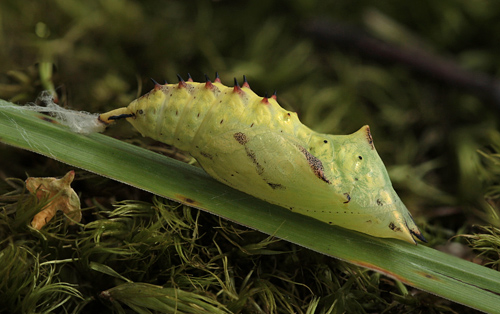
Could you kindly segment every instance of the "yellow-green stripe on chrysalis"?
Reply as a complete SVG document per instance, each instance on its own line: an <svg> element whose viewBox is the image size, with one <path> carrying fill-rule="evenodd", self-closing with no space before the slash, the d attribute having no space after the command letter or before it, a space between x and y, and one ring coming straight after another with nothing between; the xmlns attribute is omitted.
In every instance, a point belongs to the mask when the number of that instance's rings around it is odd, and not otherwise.
<svg viewBox="0 0 500 314"><path fill-rule="evenodd" d="M156 84L153 90L126 106L98 116L105 124L124 117L143 135L174 146L191 154L212 177L234 188L297 213L309 216L325 222L379 237L400 239L415 244L414 236L425 241L407 209L394 190L384 165L375 149L369 127L365 126L351 135L335 135L321 134L311 130L300 122L296 114L280 107L275 97L260 97L251 90L246 80L240 88L236 81L234 87L223 86L218 77L212 83L208 78L204 84L180 79L178 84Z"/></svg>

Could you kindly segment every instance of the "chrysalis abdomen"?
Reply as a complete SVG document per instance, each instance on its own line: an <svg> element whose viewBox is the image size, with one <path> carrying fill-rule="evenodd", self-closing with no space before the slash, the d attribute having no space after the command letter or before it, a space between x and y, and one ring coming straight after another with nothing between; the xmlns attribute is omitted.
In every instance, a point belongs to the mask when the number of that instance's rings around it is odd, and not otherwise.
<svg viewBox="0 0 500 314"><path fill-rule="evenodd" d="M240 87L236 82L234 87L223 86L218 78L214 82L198 83L182 80L177 84L156 85L152 91L131 103L128 107L117 109L101 115L100 120L106 123L125 117L141 134L189 152L212 177L232 187L267 201L325 222L379 237L397 238L415 244L412 234L424 241L410 214L393 189L385 167L375 149L369 127L365 126L351 135L331 135L318 133L301 124L296 114L280 107L275 97L262 97L255 95L246 82Z"/></svg>

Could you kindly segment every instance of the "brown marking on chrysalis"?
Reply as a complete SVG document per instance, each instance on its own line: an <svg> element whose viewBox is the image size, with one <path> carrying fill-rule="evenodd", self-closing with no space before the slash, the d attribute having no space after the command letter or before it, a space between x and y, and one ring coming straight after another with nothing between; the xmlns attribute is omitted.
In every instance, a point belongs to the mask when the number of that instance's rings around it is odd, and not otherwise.
<svg viewBox="0 0 500 314"><path fill-rule="evenodd" d="M245 149L247 156L251 159L253 164L255 165L256 169L258 175L262 175L264 173L264 169L259 163L256 158L255 152L245 147Z"/></svg>
<svg viewBox="0 0 500 314"><path fill-rule="evenodd" d="M273 190L278 189L286 189L286 187L281 184L266 182Z"/></svg>
<svg viewBox="0 0 500 314"><path fill-rule="evenodd" d="M324 172L324 168L321 161L313 155L303 147L302 146L298 146L299 150L304 154L311 168L316 176L320 179L329 184L331 184L331 183L325 176Z"/></svg>
<svg viewBox="0 0 500 314"><path fill-rule="evenodd" d="M262 175L264 171L264 169L259 163L257 160L255 152L251 150L247 147L245 146L247 142L248 144L248 139L245 134L241 132L236 132L238 133L233 134L233 136L239 144L244 145L247 156L251 159L252 163L255 165L257 173L260 175ZM266 182L266 183L270 184L267 182Z"/></svg>
<svg viewBox="0 0 500 314"><path fill-rule="evenodd" d="M180 194L175 194L175 199L178 200L183 203L188 205L195 206L201 206L202 204L194 200L193 199Z"/></svg>
<svg viewBox="0 0 500 314"><path fill-rule="evenodd" d="M366 126L366 134L367 140L373 151L373 149L375 149L373 142L372 136L370 130L369 126Z"/></svg>
<svg viewBox="0 0 500 314"><path fill-rule="evenodd" d="M268 105L269 103L269 102L267 97L263 97L263 100L262 98L261 103Z"/></svg>
<svg viewBox="0 0 500 314"><path fill-rule="evenodd" d="M248 141L248 139L245 134L241 132L238 132L233 135L233 136L241 145L245 145Z"/></svg>
<svg viewBox="0 0 500 314"><path fill-rule="evenodd" d="M389 228L394 231L397 232L401 232L401 228L400 227L396 227L396 226L392 221L389 225Z"/></svg>
<svg viewBox="0 0 500 314"><path fill-rule="evenodd" d="M200 151L200 155L202 155L204 157L212 160L213 158L214 157L210 154L202 151Z"/></svg>

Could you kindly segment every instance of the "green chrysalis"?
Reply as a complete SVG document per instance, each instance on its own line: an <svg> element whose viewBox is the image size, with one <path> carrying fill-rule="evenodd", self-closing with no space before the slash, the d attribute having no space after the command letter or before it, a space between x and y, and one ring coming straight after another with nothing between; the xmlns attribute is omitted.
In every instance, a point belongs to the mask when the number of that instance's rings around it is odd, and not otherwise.
<svg viewBox="0 0 500 314"><path fill-rule="evenodd" d="M409 212L394 190L384 165L375 149L369 127L365 126L351 135L335 135L321 134L311 130L300 122L296 114L280 107L275 97L260 97L251 90L246 80L241 88L236 81L234 87L223 86L218 77L212 82L207 78L205 83L181 80L178 84L155 84L155 88L147 94L131 102L128 107L117 109L99 116L99 120L106 124L124 117L143 135L174 146L191 154L212 177L234 188L297 213L309 216L325 222L379 237L400 239L412 243L416 243L412 235L425 241Z"/></svg>

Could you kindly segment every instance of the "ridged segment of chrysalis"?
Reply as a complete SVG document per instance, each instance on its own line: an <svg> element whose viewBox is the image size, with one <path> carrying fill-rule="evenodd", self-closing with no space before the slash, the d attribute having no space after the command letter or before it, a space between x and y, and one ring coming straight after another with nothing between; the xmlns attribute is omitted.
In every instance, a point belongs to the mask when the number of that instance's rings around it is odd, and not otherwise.
<svg viewBox="0 0 500 314"><path fill-rule="evenodd" d="M300 122L296 114L281 108L274 97L260 97L253 92L246 82L242 86L226 87L217 79L213 82L199 83L181 80L178 84L155 85L154 89L128 106L100 115L100 121L107 123L124 117L143 135L187 151L196 159L206 172L219 181L256 197L325 222L379 237L396 238L415 244L412 234L425 241L407 209L394 190L384 165L375 149L369 127L365 126L351 135L335 135L321 134L311 130Z"/></svg>

